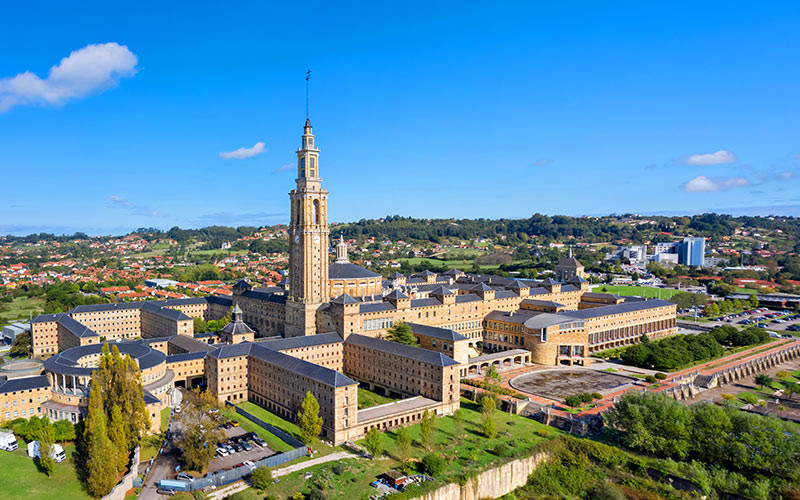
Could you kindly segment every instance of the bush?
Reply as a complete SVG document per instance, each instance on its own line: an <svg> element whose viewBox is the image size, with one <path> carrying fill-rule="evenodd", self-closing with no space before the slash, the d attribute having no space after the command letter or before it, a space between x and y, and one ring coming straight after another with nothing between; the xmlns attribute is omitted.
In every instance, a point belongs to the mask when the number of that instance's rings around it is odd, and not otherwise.
<svg viewBox="0 0 800 500"><path fill-rule="evenodd" d="M252 474L251 481L254 487L258 489L263 490L267 488L273 481L273 475L271 470L267 467L262 466L255 469Z"/></svg>
<svg viewBox="0 0 800 500"><path fill-rule="evenodd" d="M509 452L509 448L505 444L499 443L493 447L493 453L498 456L504 456Z"/></svg>
<svg viewBox="0 0 800 500"><path fill-rule="evenodd" d="M537 436L544 437L549 437L550 435L549 431L545 429L539 429L535 432Z"/></svg>
<svg viewBox="0 0 800 500"><path fill-rule="evenodd" d="M596 500L625 500L626 496L617 486L602 479L598 484L591 489L589 498Z"/></svg>
<svg viewBox="0 0 800 500"><path fill-rule="evenodd" d="M424 472L429 475L434 477L440 475L444 471L446 464L445 459L437 453L429 453L423 457L421 462L423 467Z"/></svg>
<svg viewBox="0 0 800 500"><path fill-rule="evenodd" d="M652 383L656 383L657 381L656 377L652 375L648 375L645 377L645 381L652 384Z"/></svg>
<svg viewBox="0 0 800 500"><path fill-rule="evenodd" d="M661 372L657 372L654 376L656 380L663 380L667 378L667 376L665 373Z"/></svg>
<svg viewBox="0 0 800 500"><path fill-rule="evenodd" d="M594 400L598 400L603 398L603 396L601 393L597 392L593 392L591 395Z"/></svg>

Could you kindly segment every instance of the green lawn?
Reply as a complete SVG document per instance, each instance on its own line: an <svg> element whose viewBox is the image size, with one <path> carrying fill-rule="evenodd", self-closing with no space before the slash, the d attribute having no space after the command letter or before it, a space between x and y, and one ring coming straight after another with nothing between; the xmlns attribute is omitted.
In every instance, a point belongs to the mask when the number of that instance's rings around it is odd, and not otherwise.
<svg viewBox="0 0 800 500"><path fill-rule="evenodd" d="M160 416L161 419L160 428L162 432L166 431L169 425L170 421L171 409L168 407L162 410Z"/></svg>
<svg viewBox="0 0 800 500"><path fill-rule="evenodd" d="M498 411L494 414L498 436L487 440L481 433L481 414L477 404L462 398L462 409L465 433L461 439L456 438L454 418L450 417L437 418L435 425L436 430L433 451L440 453L448 459L447 469L430 487L458 481L466 475L492 466L499 462L512 459L515 454L521 455L548 439L563 432L522 416L510 415ZM394 455L396 451L396 432L388 432L381 434L386 454L381 458L374 460L348 459L323 464L298 471L283 477L263 492L250 488L242 495L245 500L263 499L268 493L282 499L290 497L299 491L307 493L314 484L323 484L326 498L330 500L365 500L378 491L368 485L381 474L398 466L399 462ZM411 456L418 459L429 453L420 446L420 424L407 427L413 442ZM473 462L467 459L470 449L478 449L477 459ZM391 495L396 499L416 497L418 493ZM496 445L503 445L506 449L501 451Z"/></svg>
<svg viewBox="0 0 800 500"><path fill-rule="evenodd" d="M260 437L265 440L270 448L278 452L290 451L293 447L259 425L253 422L231 409L227 408L223 410L223 414L229 418L237 421L243 429L249 432L254 432ZM250 412L254 414L256 412Z"/></svg>
<svg viewBox="0 0 800 500"><path fill-rule="evenodd" d="M667 288L661 288L641 286L615 285L607 285L603 284L597 286L592 289L593 292L608 293L626 296L639 296L647 298L655 298L668 299L678 292L678 290Z"/></svg>
<svg viewBox="0 0 800 500"><path fill-rule="evenodd" d="M26 298L26 297L15 298L11 303L0 303L0 326L4 326L18 320L28 321L31 316L35 316L43 312L44 304L45 300L41 297Z"/></svg>
<svg viewBox="0 0 800 500"><path fill-rule="evenodd" d="M374 392L358 387L358 409L362 409L380 405L394 401L395 399L380 395Z"/></svg>
<svg viewBox="0 0 800 500"><path fill-rule="evenodd" d="M67 460L56 465L53 475L49 477L38 471L35 461L27 457L25 445L21 443L20 448L12 453L0 451L0 498L7 500L34 500L90 499L89 495L83 490L75 471L71 457L75 447L71 445L64 446Z"/></svg>

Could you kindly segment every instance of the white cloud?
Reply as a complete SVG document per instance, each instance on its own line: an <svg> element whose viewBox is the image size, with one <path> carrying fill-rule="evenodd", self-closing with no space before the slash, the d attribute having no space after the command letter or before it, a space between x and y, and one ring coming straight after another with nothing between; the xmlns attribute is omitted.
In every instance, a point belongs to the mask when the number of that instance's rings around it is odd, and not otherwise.
<svg viewBox="0 0 800 500"><path fill-rule="evenodd" d="M60 105L71 99L79 98L104 91L117 85L120 78L134 75L137 71L136 66L138 59L126 46L113 43L91 44L72 52L51 68L47 77L43 79L30 71L26 71L13 77L0 79L0 113L8 111L16 106L31 104L41 104Z"/></svg>
<svg viewBox="0 0 800 500"><path fill-rule="evenodd" d="M795 176L792 172L788 171L785 171L777 174L778 178L781 179L788 180L786 179L791 179Z"/></svg>
<svg viewBox="0 0 800 500"><path fill-rule="evenodd" d="M227 152L220 152L219 157L223 159L246 159L254 157L266 151L265 148L265 144L262 142L257 142L253 147L249 148L240 148L233 151Z"/></svg>
<svg viewBox="0 0 800 500"><path fill-rule="evenodd" d="M724 150L720 150L713 153L703 154L693 154L688 156L686 163L693 165L714 165L732 163L736 162L737 160L736 156L731 152Z"/></svg>
<svg viewBox="0 0 800 500"><path fill-rule="evenodd" d="M288 163L281 166L273 172L276 173L286 171L294 167L295 165L292 163Z"/></svg>
<svg viewBox="0 0 800 500"><path fill-rule="evenodd" d="M751 185L748 179L740 177L720 177L710 178L701 174L687 182L684 187L684 191L689 192L712 192L728 190L737 187L741 187Z"/></svg>
<svg viewBox="0 0 800 500"><path fill-rule="evenodd" d="M165 214L143 205L135 204L120 196L112 195L106 199L109 207L115 207L127 210L130 214L149 217L164 217Z"/></svg>
<svg viewBox="0 0 800 500"><path fill-rule="evenodd" d="M542 158L535 161L530 165L533 167L539 167L548 165L551 161L551 160L546 158Z"/></svg>

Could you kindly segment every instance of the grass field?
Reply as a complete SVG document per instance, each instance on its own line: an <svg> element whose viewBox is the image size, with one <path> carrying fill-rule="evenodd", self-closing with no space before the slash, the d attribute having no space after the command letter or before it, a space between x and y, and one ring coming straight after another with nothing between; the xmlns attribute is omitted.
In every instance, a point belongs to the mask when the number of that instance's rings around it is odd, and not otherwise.
<svg viewBox="0 0 800 500"><path fill-rule="evenodd" d="M22 320L26 321L32 316L42 313L44 306L44 299L40 297L27 298L27 297L15 298L11 303L0 303L0 326L4 326L18 320Z"/></svg>
<svg viewBox="0 0 800 500"><path fill-rule="evenodd" d="M265 440L270 448L278 452L282 452L291 450L292 446L286 443L276 436L254 422L253 422L231 409L226 408L223 412L225 416L238 422L242 428L249 432L254 432L260 437ZM260 414L250 408L244 408L249 412L255 415L265 421L285 430L283 426L269 421Z"/></svg>
<svg viewBox="0 0 800 500"><path fill-rule="evenodd" d="M166 431L170 421L171 409L169 408L164 408L161 412L160 417L161 421L160 424L160 428L162 432Z"/></svg>
<svg viewBox="0 0 800 500"><path fill-rule="evenodd" d="M358 409L362 409L380 405L394 401L396 400L393 399L359 387L358 390Z"/></svg>
<svg viewBox="0 0 800 500"><path fill-rule="evenodd" d="M617 285L607 285L603 284L597 286L592 289L593 292L608 293L626 296L639 296L647 298L655 298L668 299L678 292L677 290L668 288L662 288L639 286Z"/></svg>
<svg viewBox="0 0 800 500"><path fill-rule="evenodd" d="M489 467L494 463L510 458L512 454L525 451L560 433L560 431L524 417L496 412L494 417L498 434L496 438L488 439L481 434L481 415L478 405L462 398L462 411L464 418L464 436L459 439L456 435L456 426L453 417L442 417L437 419L433 450L445 456L449 460L446 470L436 481L436 485L457 481L466 474ZM313 484L324 484L325 497L330 500L365 500L378 491L368 485L381 474L398 466L399 462L394 455L396 451L396 432L385 432L382 436L385 453L382 458L374 460L361 460L349 459L323 464L287 475L261 493L251 488L243 495L243 499L262 499L267 493L279 498L289 498L298 491L307 493ZM420 458L429 452L420 446L420 425L416 424L407 428L413 441L411 457ZM472 449L478 450L475 461L466 458ZM392 498L411 498L403 494L396 494Z"/></svg>
<svg viewBox="0 0 800 500"><path fill-rule="evenodd" d="M67 460L56 465L53 475L49 478L37 469L36 462L27 457L25 444L21 444L20 448L14 452L0 451L0 498L7 500L33 500L90 499L89 495L83 490L75 471L71 457L75 447L71 445L64 446Z"/></svg>

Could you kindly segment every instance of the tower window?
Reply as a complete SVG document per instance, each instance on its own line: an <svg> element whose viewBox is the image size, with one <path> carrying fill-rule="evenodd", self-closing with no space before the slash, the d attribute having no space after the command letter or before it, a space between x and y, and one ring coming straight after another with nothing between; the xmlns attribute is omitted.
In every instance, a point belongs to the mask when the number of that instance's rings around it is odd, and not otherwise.
<svg viewBox="0 0 800 500"><path fill-rule="evenodd" d="M300 164L299 175L300 177L304 177L305 175L305 157L301 157L303 158L300 158Z"/></svg>
<svg viewBox="0 0 800 500"><path fill-rule="evenodd" d="M321 219L321 212L320 201L318 200L314 200L313 220L313 224L319 224Z"/></svg>

